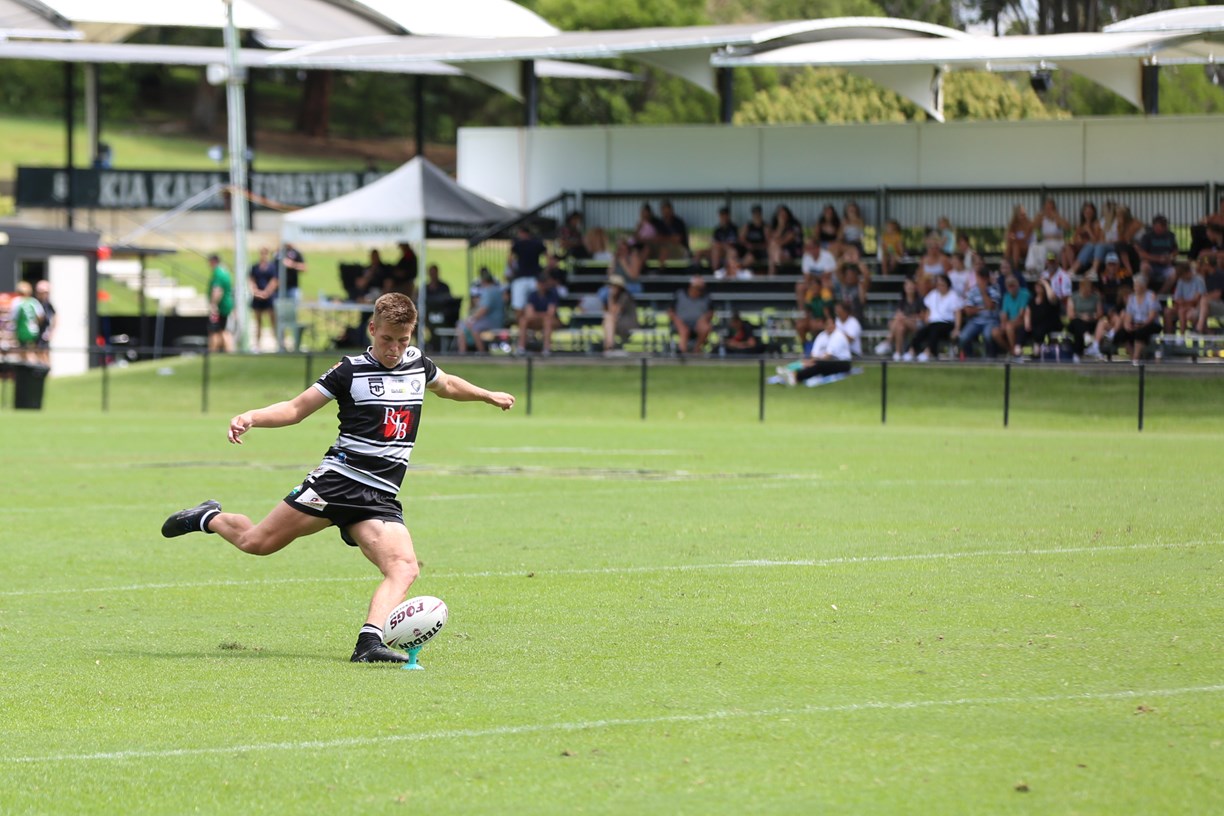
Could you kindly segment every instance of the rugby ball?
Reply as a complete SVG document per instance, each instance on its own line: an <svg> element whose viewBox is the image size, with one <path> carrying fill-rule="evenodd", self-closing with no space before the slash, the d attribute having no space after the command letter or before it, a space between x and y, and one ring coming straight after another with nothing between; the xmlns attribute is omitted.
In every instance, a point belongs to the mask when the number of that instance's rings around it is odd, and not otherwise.
<svg viewBox="0 0 1224 816"><path fill-rule="evenodd" d="M407 600L395 607L389 614L384 627L384 640L387 646L409 649L421 646L438 634L448 619L448 609L444 601L432 596L418 596Z"/></svg>

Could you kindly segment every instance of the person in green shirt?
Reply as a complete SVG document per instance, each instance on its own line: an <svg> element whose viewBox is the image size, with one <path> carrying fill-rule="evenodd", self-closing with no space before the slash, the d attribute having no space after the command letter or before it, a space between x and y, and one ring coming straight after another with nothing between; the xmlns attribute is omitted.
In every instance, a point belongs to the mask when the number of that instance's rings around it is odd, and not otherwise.
<svg viewBox="0 0 1224 816"><path fill-rule="evenodd" d="M208 287L210 303L208 322L209 350L213 352L232 352L234 348L234 338L228 327L228 323L234 304L233 280L230 272L223 267L218 255L212 253L208 258L211 271Z"/></svg>

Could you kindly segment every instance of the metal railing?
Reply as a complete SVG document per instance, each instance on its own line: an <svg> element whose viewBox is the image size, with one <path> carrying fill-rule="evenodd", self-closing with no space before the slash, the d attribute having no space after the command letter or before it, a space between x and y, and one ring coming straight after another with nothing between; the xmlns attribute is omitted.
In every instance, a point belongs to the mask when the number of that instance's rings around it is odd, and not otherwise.
<svg viewBox="0 0 1224 816"><path fill-rule="evenodd" d="M554 238L557 230L563 223L568 214L578 209L576 193L563 192L538 205L533 209L494 225L468 239L467 264L468 287L470 287L480 268L486 267L499 279L505 266L514 234L520 225L526 224L537 234L546 240Z"/></svg>

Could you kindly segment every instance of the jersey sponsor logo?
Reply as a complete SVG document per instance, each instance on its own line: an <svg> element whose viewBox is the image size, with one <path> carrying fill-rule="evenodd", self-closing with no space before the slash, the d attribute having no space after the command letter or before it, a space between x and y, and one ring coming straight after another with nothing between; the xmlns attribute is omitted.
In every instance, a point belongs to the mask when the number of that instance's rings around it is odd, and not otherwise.
<svg viewBox="0 0 1224 816"><path fill-rule="evenodd" d="M384 417L383 430L383 438L401 440L406 438L411 428L413 416L410 410L404 409L386 408Z"/></svg>
<svg viewBox="0 0 1224 816"><path fill-rule="evenodd" d="M367 382L371 395L375 397L380 397L384 395L385 391L384 383L382 378L369 378Z"/></svg>
<svg viewBox="0 0 1224 816"><path fill-rule="evenodd" d="M422 382L418 379L413 379L410 384L412 389L413 393L418 394L422 391Z"/></svg>
<svg viewBox="0 0 1224 816"><path fill-rule="evenodd" d="M314 489L309 488L301 492L294 500L298 503L311 507L317 510L323 510L329 503L320 497Z"/></svg>

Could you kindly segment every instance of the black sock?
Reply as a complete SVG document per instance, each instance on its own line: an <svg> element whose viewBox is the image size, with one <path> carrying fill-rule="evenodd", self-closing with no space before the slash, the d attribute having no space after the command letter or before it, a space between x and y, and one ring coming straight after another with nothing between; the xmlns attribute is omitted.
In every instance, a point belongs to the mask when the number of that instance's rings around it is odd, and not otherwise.
<svg viewBox="0 0 1224 816"><path fill-rule="evenodd" d="M383 633L380 627L367 623L360 629L357 642L360 645L368 644L373 645L383 645Z"/></svg>

